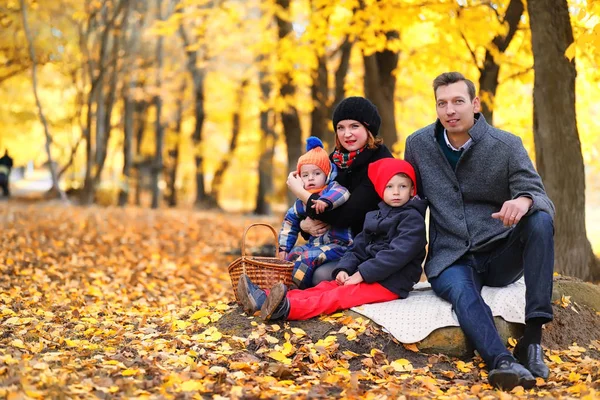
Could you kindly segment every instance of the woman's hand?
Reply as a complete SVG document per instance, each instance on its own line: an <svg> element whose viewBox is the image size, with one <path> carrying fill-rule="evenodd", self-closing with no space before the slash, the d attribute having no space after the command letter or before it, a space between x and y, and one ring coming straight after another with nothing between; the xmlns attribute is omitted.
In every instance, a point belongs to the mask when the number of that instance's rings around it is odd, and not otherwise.
<svg viewBox="0 0 600 400"><path fill-rule="evenodd" d="M329 225L324 222L307 217L306 219L302 220L300 224L300 228L305 232L312 236L320 236L326 233L330 229L330 225Z"/></svg>
<svg viewBox="0 0 600 400"><path fill-rule="evenodd" d="M278 256L279 259L281 260L285 260L287 259L288 253L284 251L279 251Z"/></svg>
<svg viewBox="0 0 600 400"><path fill-rule="evenodd" d="M336 276L336 283L340 286L342 286L344 283L349 277L348 273L345 271L340 271Z"/></svg>
<svg viewBox="0 0 600 400"><path fill-rule="evenodd" d="M364 281L362 276L359 271L357 271L351 276L347 279L345 280L344 285L353 285L358 284Z"/></svg>

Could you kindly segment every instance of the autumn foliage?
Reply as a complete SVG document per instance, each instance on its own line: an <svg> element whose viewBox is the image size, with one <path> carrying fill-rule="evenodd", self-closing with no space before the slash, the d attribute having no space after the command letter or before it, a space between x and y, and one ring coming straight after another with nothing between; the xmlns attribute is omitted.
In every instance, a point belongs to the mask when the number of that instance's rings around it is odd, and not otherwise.
<svg viewBox="0 0 600 400"><path fill-rule="evenodd" d="M343 313L304 322L263 324L258 318L246 317L234 302L226 268L239 244L242 231L254 218L232 215L171 210L77 208L60 205L30 206L8 203L0 209L1 232L0 241L0 397L10 399L45 398L360 398L497 398L560 397L593 399L600 396L600 342L596 340L545 351L551 370L550 379L528 392L517 386L510 394L490 389L480 358L460 360L441 355L423 355L416 344L402 346L367 320ZM565 297L555 307L565 312L580 312ZM269 241L268 232L249 236L251 246Z"/></svg>

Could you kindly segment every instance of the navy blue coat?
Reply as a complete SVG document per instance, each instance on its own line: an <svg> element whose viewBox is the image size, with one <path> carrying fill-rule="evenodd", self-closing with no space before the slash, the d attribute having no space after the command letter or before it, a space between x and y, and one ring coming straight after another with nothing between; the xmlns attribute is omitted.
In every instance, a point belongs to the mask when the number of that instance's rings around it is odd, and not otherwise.
<svg viewBox="0 0 600 400"><path fill-rule="evenodd" d="M422 266L426 253L426 243L425 213L427 206L427 201L415 197L401 207L391 207L380 201L378 210L367 213L364 224L364 229L355 239L352 249L347 252L339 262L332 276L333 280L342 269L351 275L358 270L366 283L379 283L402 298L406 298L413 287L419 281L422 271Z"/></svg>

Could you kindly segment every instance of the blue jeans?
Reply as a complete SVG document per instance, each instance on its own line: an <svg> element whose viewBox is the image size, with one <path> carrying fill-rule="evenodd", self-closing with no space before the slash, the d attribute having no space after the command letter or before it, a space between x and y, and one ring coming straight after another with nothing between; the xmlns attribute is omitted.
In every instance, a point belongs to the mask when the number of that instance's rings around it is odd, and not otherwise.
<svg viewBox="0 0 600 400"><path fill-rule="evenodd" d="M429 280L435 293L452 304L462 330L467 338L482 357L490 369L494 368L500 357L510 354L498 334L490 308L483 300L480 293L483 285L494 287L502 287L514 282L525 275L526 296L525 320L540 318L548 322L553 319L551 300L554 263L554 228L551 216L544 212L538 211L522 219L507 238L500 241L494 249L485 253L468 253L446 269L436 277Z"/></svg>

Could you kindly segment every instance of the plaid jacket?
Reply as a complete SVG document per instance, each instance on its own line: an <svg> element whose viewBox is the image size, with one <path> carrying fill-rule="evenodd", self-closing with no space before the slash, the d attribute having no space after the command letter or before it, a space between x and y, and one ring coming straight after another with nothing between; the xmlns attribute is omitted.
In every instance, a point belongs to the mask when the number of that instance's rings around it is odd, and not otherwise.
<svg viewBox="0 0 600 400"><path fill-rule="evenodd" d="M288 211L285 216L279 236L279 247L280 251L290 252L296 243L300 229L300 223L307 215L304 203L298 199ZM307 243L312 246L319 246L332 243L348 246L352 245L352 234L350 228L337 228L333 227L322 236L310 236ZM325 201L328 205L327 210L335 209L345 203L350 198L350 192L335 181L331 180L329 184L319 193L319 200Z"/></svg>

